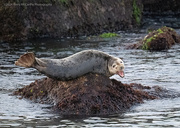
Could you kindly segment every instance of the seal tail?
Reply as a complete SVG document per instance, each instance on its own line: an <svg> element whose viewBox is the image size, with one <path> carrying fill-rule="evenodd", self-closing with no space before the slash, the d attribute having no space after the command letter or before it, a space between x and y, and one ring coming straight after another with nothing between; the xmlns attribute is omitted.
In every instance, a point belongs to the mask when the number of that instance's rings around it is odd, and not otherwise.
<svg viewBox="0 0 180 128"><path fill-rule="evenodd" d="M34 53L30 52L29 53L25 53L25 54L20 56L20 57L16 62L15 60L15 65L28 68L33 67L34 63L36 62Z"/></svg>

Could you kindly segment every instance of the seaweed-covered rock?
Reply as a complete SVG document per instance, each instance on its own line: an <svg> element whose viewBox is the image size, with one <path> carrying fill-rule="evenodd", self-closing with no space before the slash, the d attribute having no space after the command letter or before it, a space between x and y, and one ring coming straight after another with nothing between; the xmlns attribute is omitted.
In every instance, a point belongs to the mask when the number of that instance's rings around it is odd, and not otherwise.
<svg viewBox="0 0 180 128"><path fill-rule="evenodd" d="M118 81L109 79L108 77L96 74L88 74L73 80L67 81L59 81L54 79L48 78L37 80L29 85L25 87L14 92L15 95L19 95L23 98L27 98L35 101L41 103L45 103L54 104L54 107L60 110L59 113L63 115L70 115L74 114L79 115L91 115L95 114L98 115L102 115L118 113L122 112L128 109L133 105L139 103L143 103L143 99L150 99L150 100L158 98L158 96L151 95L151 94L143 90L151 90L151 87L145 86L138 84L123 84Z"/></svg>
<svg viewBox="0 0 180 128"><path fill-rule="evenodd" d="M180 37L176 32L176 31L171 28L167 27L162 27L155 31L150 32L147 36L145 36L143 40L136 44L134 44L127 47L129 48L136 49L140 49L153 51L157 51L166 50L170 48L172 48L170 47L176 43L180 43Z"/></svg>

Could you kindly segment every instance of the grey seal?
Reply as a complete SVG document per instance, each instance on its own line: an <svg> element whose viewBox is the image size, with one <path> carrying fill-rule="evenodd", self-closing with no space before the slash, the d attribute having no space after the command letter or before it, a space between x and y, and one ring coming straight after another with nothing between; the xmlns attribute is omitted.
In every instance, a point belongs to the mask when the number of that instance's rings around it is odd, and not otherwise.
<svg viewBox="0 0 180 128"><path fill-rule="evenodd" d="M80 52L79 52L72 55L68 57L60 59L51 59L39 58L35 57L34 53L30 52L26 53L20 57L16 62L15 60L15 65L24 67L29 68L35 68L35 69L51 78L53 78L61 80L67 80L74 79L88 73L95 73L105 75L109 77L117 73L120 77L124 77L124 62L119 58L115 57L103 52L96 50L85 50Z"/></svg>

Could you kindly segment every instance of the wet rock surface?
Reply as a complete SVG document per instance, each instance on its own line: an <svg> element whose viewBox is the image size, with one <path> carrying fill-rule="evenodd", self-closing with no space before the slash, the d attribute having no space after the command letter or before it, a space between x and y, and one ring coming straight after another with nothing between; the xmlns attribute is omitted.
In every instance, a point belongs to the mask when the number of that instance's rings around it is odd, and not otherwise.
<svg viewBox="0 0 180 128"><path fill-rule="evenodd" d="M174 29L167 27L164 27L160 28L157 30L155 30L151 32L150 31L148 35L144 37L144 39L139 42L135 44L130 45L129 44L128 49L140 49L153 51L157 51L166 50L170 48L171 48L171 46L177 43L180 43L180 35L178 35Z"/></svg>
<svg viewBox="0 0 180 128"><path fill-rule="evenodd" d="M73 80L67 81L60 81L49 78L46 78L38 80L25 87L14 92L15 95L19 95L23 98L27 98L36 102L43 103L53 104L54 108L58 110L59 114L66 115L104 115L124 112L132 106L139 103L143 103L144 100L151 100L159 98L168 97L172 97L167 90L161 88L156 86L155 87L143 86L140 84L131 83L133 84L124 84L118 81L109 79L108 77L96 74L88 74Z"/></svg>

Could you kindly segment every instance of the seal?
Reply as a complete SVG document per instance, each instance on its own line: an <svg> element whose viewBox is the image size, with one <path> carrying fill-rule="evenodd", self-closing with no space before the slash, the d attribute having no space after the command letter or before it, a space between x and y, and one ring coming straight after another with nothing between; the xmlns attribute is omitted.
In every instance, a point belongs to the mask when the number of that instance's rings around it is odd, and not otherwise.
<svg viewBox="0 0 180 128"><path fill-rule="evenodd" d="M121 59L97 50L85 50L80 52L79 52L68 57L60 59L53 59L39 58L35 57L34 53L30 52L26 53L20 57L16 62L15 60L15 65L24 67L29 68L34 68L38 70L40 72L51 78L62 80L68 80L77 78L88 73L95 73L105 75L109 77L117 73L120 77L124 77L124 63Z"/></svg>

